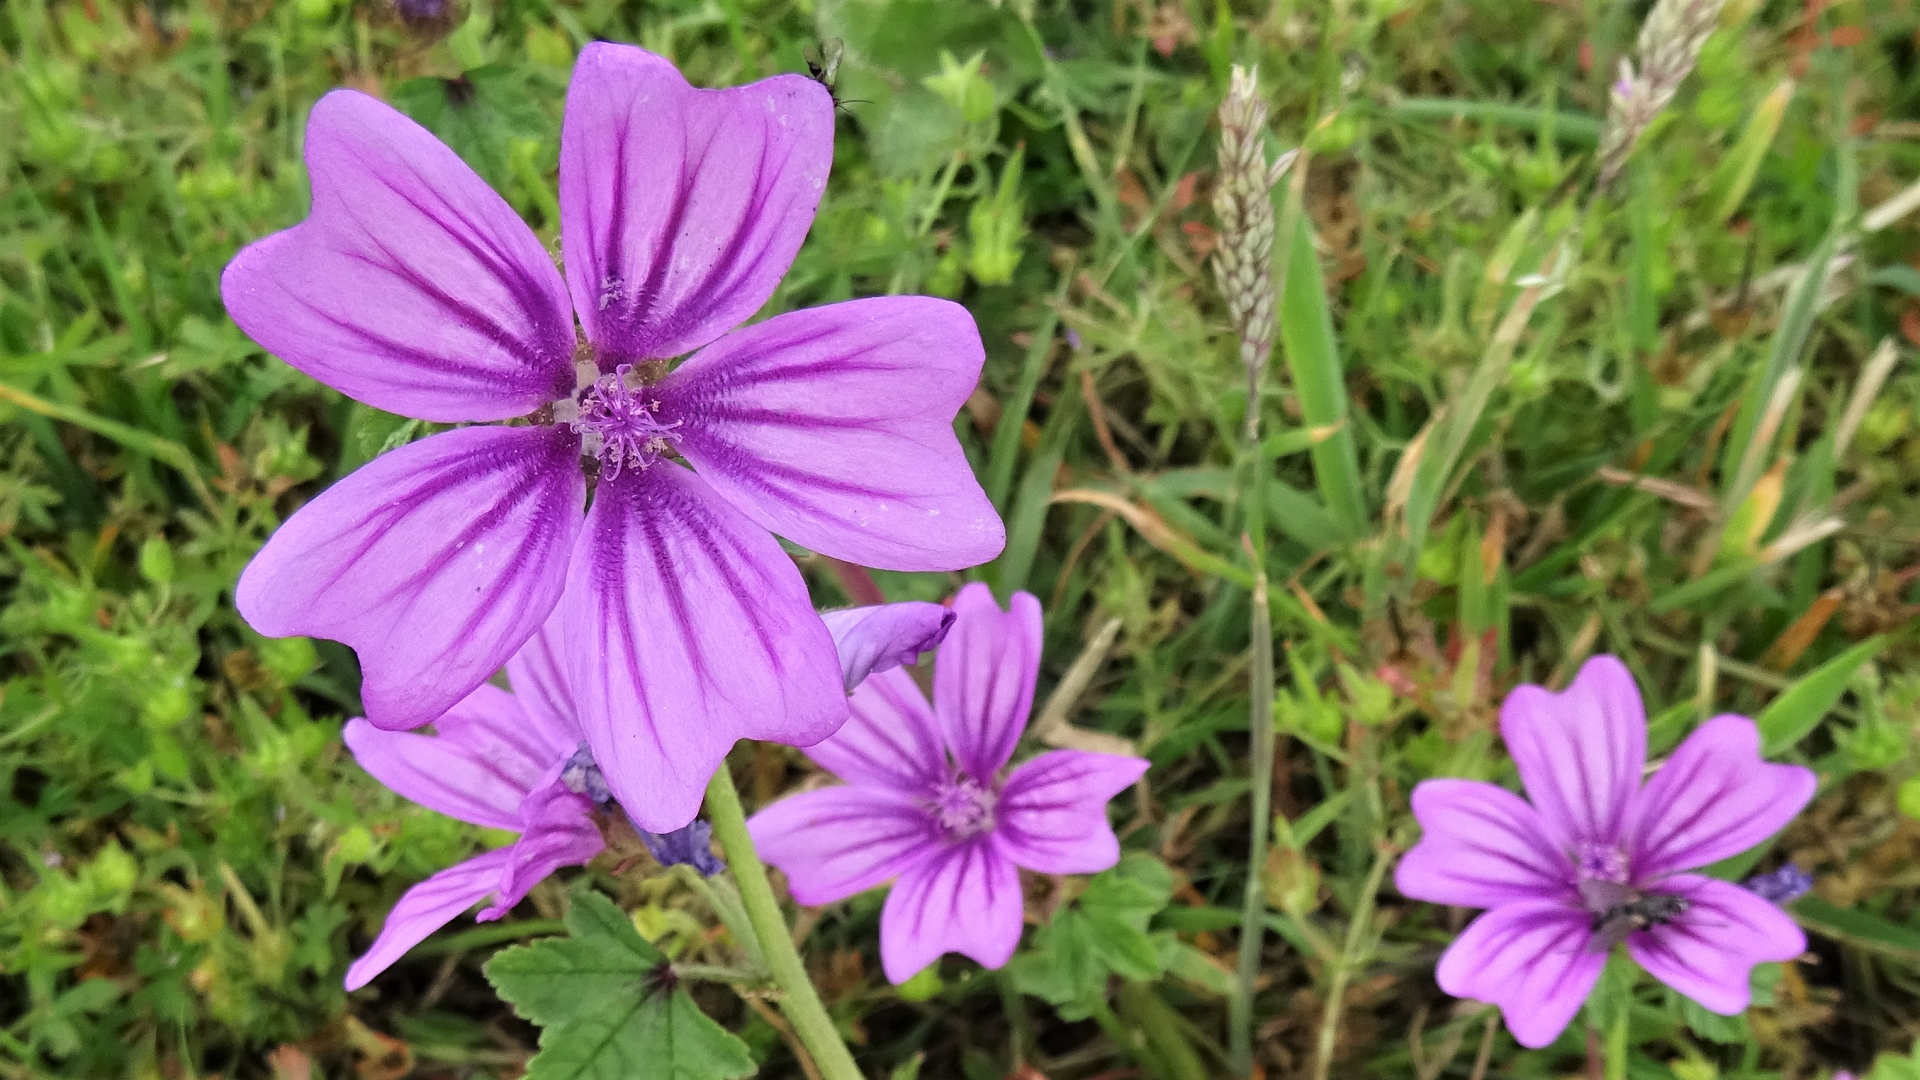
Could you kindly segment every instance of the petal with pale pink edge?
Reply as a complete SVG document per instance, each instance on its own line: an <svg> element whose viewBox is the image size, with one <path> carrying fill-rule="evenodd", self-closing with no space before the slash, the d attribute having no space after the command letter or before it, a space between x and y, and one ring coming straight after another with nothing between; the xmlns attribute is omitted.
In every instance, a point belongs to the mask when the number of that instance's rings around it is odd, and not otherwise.
<svg viewBox="0 0 1920 1080"><path fill-rule="evenodd" d="M523 834L509 849L510 857L501 877L499 893L493 904L476 916L478 921L494 921L510 911L536 884L562 867L583 865L604 849L604 840L592 816L593 802L565 788L558 779L559 768L557 764L547 781L531 793L521 807Z"/></svg>
<svg viewBox="0 0 1920 1080"><path fill-rule="evenodd" d="M1636 802L1633 859L1635 876L1650 879L1706 865L1747 850L1781 829L1809 803L1818 785L1815 774L1802 766L1766 763L1760 756L1760 740L1755 722L1738 715L1721 715L1710 719L1689 735L1650 781Z"/></svg>
<svg viewBox="0 0 1920 1080"><path fill-rule="evenodd" d="M936 648L944 639L955 617L952 611L940 605L922 602L904 602L823 612L821 617L833 638L842 666L843 684L850 693L870 675L918 662L920 655Z"/></svg>
<svg viewBox="0 0 1920 1080"><path fill-rule="evenodd" d="M996 836L1001 850L1019 866L1049 874L1090 874L1111 868L1119 860L1119 845L1107 816L1107 802L1143 776L1150 764L1143 758L1073 750L1052 750L1023 763L1009 775L995 808Z"/></svg>
<svg viewBox="0 0 1920 1080"><path fill-rule="evenodd" d="M337 89L316 102L309 117L304 151L313 195L307 221L248 246L229 264L222 277L222 299L235 322L265 349L323 383L379 409L434 422L504 420L571 395L574 331L564 284L542 244L508 205L448 148L414 122L371 96Z"/></svg>
<svg viewBox="0 0 1920 1080"><path fill-rule="evenodd" d="M564 638L564 616L556 604L555 610L532 637L507 661L506 668L510 685L526 710L540 725L544 737L571 754L582 739L571 693L566 681Z"/></svg>
<svg viewBox="0 0 1920 1080"><path fill-rule="evenodd" d="M925 297L880 297L791 312L730 334L692 357L661 384L661 417L681 424L676 445L717 491L766 528L816 551L866 566L909 571L956 570L989 561L1004 548L1004 526L976 480L954 433L952 419L976 386L984 354L973 318L957 303Z"/></svg>
<svg viewBox="0 0 1920 1080"><path fill-rule="evenodd" d="M1548 1045L1565 1029L1595 986L1606 961L1606 951L1592 949L1591 916L1582 909L1554 901L1530 901L1498 907L1477 917L1444 953L1436 969L1437 982L1446 993L1498 1005L1514 1038L1524 1046L1538 1048Z"/></svg>
<svg viewBox="0 0 1920 1080"><path fill-rule="evenodd" d="M941 851L941 843L928 813L902 793L876 788L837 786L788 796L755 813L747 822L756 852L786 874L794 900L807 906L832 903L870 889L909 870Z"/></svg>
<svg viewBox="0 0 1920 1080"><path fill-rule="evenodd" d="M947 742L959 764L983 784L991 784L995 773L1010 759L1030 714L1043 641L1041 608L1036 598L1025 592L1014 593L1009 611L1000 609L987 585L975 582L962 588L953 601L957 619L935 661L933 702Z"/></svg>
<svg viewBox="0 0 1920 1080"><path fill-rule="evenodd" d="M360 988L403 956L406 952L498 888L510 851L503 848L463 861L424 880L407 891L390 911L373 945L349 967L344 986L350 991Z"/></svg>
<svg viewBox="0 0 1920 1080"><path fill-rule="evenodd" d="M389 729L416 727L441 715L493 674L541 626L561 594L585 495L576 437L551 427L475 427L445 432L383 454L309 502L280 527L243 572L234 597L241 614L254 629L267 636L305 635L339 640L356 649L362 669L362 696L369 721Z"/></svg>
<svg viewBox="0 0 1920 1080"><path fill-rule="evenodd" d="M1557 694L1535 685L1516 686L1501 708L1501 732L1531 801L1538 810L1550 834L1567 846L1590 844L1615 845L1623 839L1633 798L1639 789L1646 753L1646 719L1639 692L1627 667L1615 657L1604 655L1588 659L1566 691Z"/></svg>
<svg viewBox="0 0 1920 1080"><path fill-rule="evenodd" d="M849 697L849 718L832 736L804 749L804 753L818 765L851 784L887 788L925 798L948 778L949 766L940 727L922 692L908 673L897 668L870 676Z"/></svg>
<svg viewBox="0 0 1920 1080"><path fill-rule="evenodd" d="M538 736L516 697L490 685L481 685L435 722L436 734L383 730L358 717L347 722L342 738L360 766L394 792L422 806L472 824L518 831L521 827L520 804L558 759Z"/></svg>
<svg viewBox="0 0 1920 1080"><path fill-rule="evenodd" d="M1776 905L1735 884L1694 875L1677 875L1660 884L1658 892L1684 897L1690 902L1687 910L1665 924L1634 933L1627 938L1628 954L1653 976L1715 1013L1734 1016L1750 1004L1750 972L1759 962L1791 960L1806 951L1806 937L1793 918Z"/></svg>
<svg viewBox="0 0 1920 1080"><path fill-rule="evenodd" d="M668 833L695 817L706 785L734 742L743 737L807 746L832 734L846 718L848 706L831 637L816 614L797 568L770 535L741 516L685 467L665 461L601 481L570 571L565 599L568 675L583 732L614 795L642 829Z"/></svg>
<svg viewBox="0 0 1920 1080"><path fill-rule="evenodd" d="M602 368L688 353L744 322L767 301L790 265L812 221L831 166L834 125L832 97L822 85L804 77L786 74L728 90L695 90L665 58L630 46L594 42L582 51L574 67L562 129L559 178L564 264L576 311L598 353Z"/></svg>
<svg viewBox="0 0 1920 1080"><path fill-rule="evenodd" d="M898 986L949 951L964 954L990 970L1004 966L1018 945L1022 931L1023 898L1016 864L998 849L991 835L948 846L926 861L902 874L887 897L881 913L881 954L887 979Z"/></svg>
<svg viewBox="0 0 1920 1080"><path fill-rule="evenodd" d="M1396 869L1396 884L1402 895L1427 902L1487 909L1509 902L1574 896L1575 870L1565 851L1551 839L1536 809L1513 793L1488 783L1456 779L1437 779L1420 782L1411 796L1412 809L1424 832L1420 840L1401 860Z"/></svg>

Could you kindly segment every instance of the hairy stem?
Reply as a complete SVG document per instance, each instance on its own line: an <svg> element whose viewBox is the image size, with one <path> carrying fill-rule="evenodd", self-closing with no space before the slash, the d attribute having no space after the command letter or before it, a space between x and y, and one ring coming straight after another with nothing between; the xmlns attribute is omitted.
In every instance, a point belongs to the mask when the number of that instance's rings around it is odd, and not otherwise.
<svg viewBox="0 0 1920 1080"><path fill-rule="evenodd" d="M774 984L781 990L780 1007L826 1080L862 1080L862 1075L808 977L770 883L747 830L743 807L727 765L722 764L707 787L706 809L725 854Z"/></svg>
<svg viewBox="0 0 1920 1080"><path fill-rule="evenodd" d="M1385 843L1378 843L1372 868L1352 911L1342 953L1333 968L1318 1036L1312 1080L1327 1080L1336 1046L1346 989L1354 970L1359 964L1371 926L1376 897L1387 869L1393 860L1393 849Z"/></svg>

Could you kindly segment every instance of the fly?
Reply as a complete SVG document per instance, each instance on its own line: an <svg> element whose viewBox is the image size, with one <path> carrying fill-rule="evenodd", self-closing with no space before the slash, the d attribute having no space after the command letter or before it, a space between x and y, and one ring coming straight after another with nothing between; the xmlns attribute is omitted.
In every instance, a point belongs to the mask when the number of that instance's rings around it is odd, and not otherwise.
<svg viewBox="0 0 1920 1080"><path fill-rule="evenodd" d="M1593 951L1605 951L1634 933L1669 924L1689 910L1692 905L1690 900L1678 895L1654 893L1613 904L1593 914L1591 929L1594 934Z"/></svg>
<svg viewBox="0 0 1920 1080"><path fill-rule="evenodd" d="M844 41L839 38L833 38L803 48L803 58L808 70L808 77L818 83L828 91L836 108L858 101L839 98L836 91L837 74L844 56Z"/></svg>

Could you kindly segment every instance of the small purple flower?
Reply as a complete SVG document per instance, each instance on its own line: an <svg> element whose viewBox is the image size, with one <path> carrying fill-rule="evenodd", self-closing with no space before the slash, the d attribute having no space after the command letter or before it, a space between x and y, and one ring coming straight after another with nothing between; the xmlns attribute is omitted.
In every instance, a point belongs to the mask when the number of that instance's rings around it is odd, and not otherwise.
<svg viewBox="0 0 1920 1080"><path fill-rule="evenodd" d="M439 872L412 888L395 904L373 946L349 968L345 987L357 990L431 934L489 894L496 900L476 917L485 922L505 914L539 881L562 867L584 864L605 848L593 810L611 800L606 782L583 744L566 673L557 663L564 620L557 613L506 665L514 693L484 683L434 722L434 734L388 731L357 717L346 724L343 739L361 766L391 790L423 806L476 825L519 832L517 841ZM906 643L938 643L952 614L935 604L907 603L851 610L835 640L844 670L876 653L897 656ZM662 866L684 861L708 876L724 868L711 851L711 826L697 820L664 836L637 830Z"/></svg>
<svg viewBox="0 0 1920 1080"><path fill-rule="evenodd" d="M1118 861L1119 845L1106 816L1106 803L1145 773L1149 763L1138 758L1070 750L1046 752L1002 775L1029 717L1041 651L1041 610L1033 595L1017 593L1008 612L1001 611L986 586L975 583L958 592L950 641L935 658L932 706L904 671L873 676L851 696L852 717L837 734L803 752L847 784L787 797L754 815L748 822L757 850L787 875L794 899L803 904L828 904L897 878L882 910L881 955L887 978L900 984L947 952L961 952L992 969L1006 963L1021 937L1023 906L1018 867L1051 874L1095 873Z"/></svg>
<svg viewBox="0 0 1920 1080"><path fill-rule="evenodd" d="M1803 896L1811 890L1814 883L1812 876L1792 862L1788 862L1773 871L1750 878L1743 883L1746 888L1768 901L1777 905L1784 905Z"/></svg>
<svg viewBox="0 0 1920 1080"><path fill-rule="evenodd" d="M726 865L712 852L712 829L709 823L699 818L684 827L664 834L638 830L642 840L650 853L661 866L689 865L704 876L712 876L723 871Z"/></svg>
<svg viewBox="0 0 1920 1080"><path fill-rule="evenodd" d="M694 90L666 60L632 47L594 43L579 56L562 131L559 182L564 279L538 237L453 152L403 115L359 92L334 90L312 108L305 145L313 208L306 222L246 247L226 269L221 290L230 315L257 343L323 383L373 407L431 422L469 424L387 452L310 502L279 528L240 578L235 602L260 633L340 639L359 653L368 721L394 731L428 723L465 698L559 610L567 627L559 660L577 693L580 727L612 790L643 827L670 830L692 820L707 778L739 737L808 744L831 734L847 716L829 633L812 610L802 577L770 533L853 563L898 570L953 570L992 558L1004 544L1003 526L971 474L950 422L975 385L984 354L974 322L961 306L928 297L881 297L792 312L736 330L771 297L809 228L832 161L832 96L812 79L784 75L730 90Z"/></svg>
<svg viewBox="0 0 1920 1080"><path fill-rule="evenodd" d="M1426 834L1399 864L1395 880L1403 895L1436 903L1490 909L1469 925L1438 962L1437 981L1448 994L1495 1003L1521 1045L1545 1047L1567 1026L1598 980L1611 946L1624 940L1630 955L1654 976L1713 1012L1735 1015L1749 1004L1749 971L1758 962L1788 960L1806 950L1804 934L1782 910L1739 885L1685 872L1747 850L1781 828L1812 798L1817 779L1805 768L1762 761L1757 727L1744 716L1718 715L1695 730L1643 787L1647 720L1629 670L1613 656L1590 659L1564 694L1529 685L1515 688L1502 707L1501 732L1531 803L1493 784L1453 779L1426 780L1413 791L1412 808Z"/></svg>

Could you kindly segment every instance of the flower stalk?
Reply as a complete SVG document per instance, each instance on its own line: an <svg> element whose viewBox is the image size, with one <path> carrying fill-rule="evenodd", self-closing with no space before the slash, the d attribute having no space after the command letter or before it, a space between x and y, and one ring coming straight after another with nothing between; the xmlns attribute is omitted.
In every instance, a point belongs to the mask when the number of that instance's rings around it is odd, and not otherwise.
<svg viewBox="0 0 1920 1080"><path fill-rule="evenodd" d="M707 786L706 807L736 882L750 922L774 983L781 991L780 1007L821 1072L823 1080L863 1080L860 1072L806 972L764 866L747 831L744 810L729 770L723 763Z"/></svg>
<svg viewBox="0 0 1920 1080"><path fill-rule="evenodd" d="M1243 445L1244 478L1240 498L1245 526L1242 542L1254 576L1250 619L1249 706L1251 817L1247 882L1243 902L1235 992L1230 1002L1230 1064L1235 1075L1252 1076L1252 1003L1264 943L1265 903L1262 872L1269 842L1271 779L1274 765L1272 628L1264 565L1264 498L1266 477L1260 439L1260 398L1262 381L1272 346L1277 293L1272 272L1272 251L1276 228L1271 192L1293 161L1293 153L1268 162L1264 143L1267 109L1258 92L1257 71L1235 67L1220 112L1219 178L1213 204L1221 224L1220 239L1212 264L1236 331L1247 382Z"/></svg>
<svg viewBox="0 0 1920 1080"><path fill-rule="evenodd" d="M1691 70L1716 23L1725 0L1658 0L1645 19L1636 47L1638 67L1623 58L1619 78L1613 86L1610 107L1600 138L1597 189L1604 190L1612 184L1645 130L1668 105Z"/></svg>

